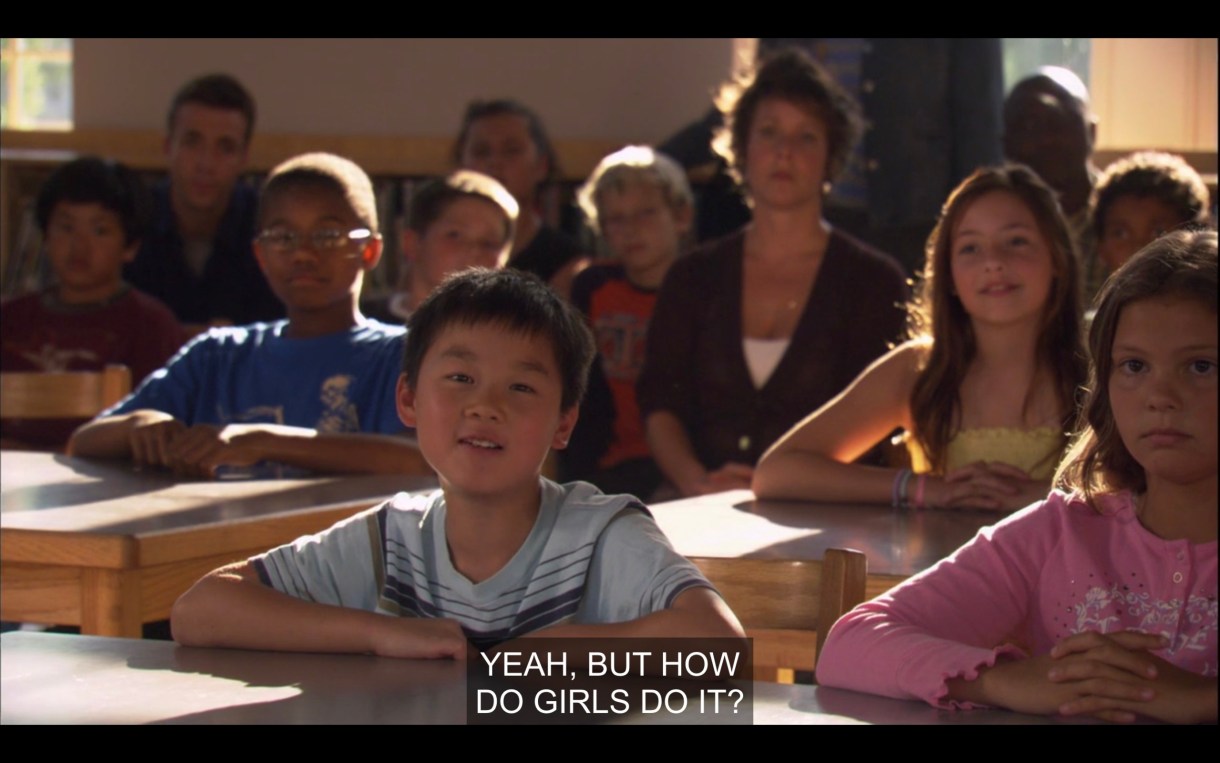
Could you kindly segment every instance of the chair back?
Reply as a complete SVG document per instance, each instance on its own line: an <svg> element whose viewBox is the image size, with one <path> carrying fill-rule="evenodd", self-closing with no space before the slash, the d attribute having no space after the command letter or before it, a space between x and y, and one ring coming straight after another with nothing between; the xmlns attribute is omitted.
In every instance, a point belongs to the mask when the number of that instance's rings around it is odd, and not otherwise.
<svg viewBox="0 0 1220 763"><path fill-rule="evenodd" d="M867 563L865 555L856 550L828 549L822 561L778 559L710 558L702 557L690 559L717 589L753 640L755 680L775 681L781 669L812 672L830 627L839 617L864 600Z"/></svg>
<svg viewBox="0 0 1220 763"><path fill-rule="evenodd" d="M73 418L90 418L116 403L129 393L132 385L130 369L122 365L111 365L98 372L0 372L0 416L7 418L40 419Z"/></svg>

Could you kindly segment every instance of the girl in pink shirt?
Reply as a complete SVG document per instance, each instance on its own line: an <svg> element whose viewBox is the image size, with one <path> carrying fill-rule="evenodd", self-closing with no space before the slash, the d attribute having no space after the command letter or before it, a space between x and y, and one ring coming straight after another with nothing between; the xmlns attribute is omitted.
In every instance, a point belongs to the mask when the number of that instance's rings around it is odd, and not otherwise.
<svg viewBox="0 0 1220 763"><path fill-rule="evenodd" d="M1080 432L1056 478L1063 491L992 526L938 565L846 615L832 629L817 669L821 684L929 702L944 707L998 706L1029 713L1085 714L1123 723L1142 716L1174 722L1216 722L1217 716L1217 239L1215 231L1174 233L1157 240L1115 273L1100 291L1090 337L1092 365Z"/></svg>

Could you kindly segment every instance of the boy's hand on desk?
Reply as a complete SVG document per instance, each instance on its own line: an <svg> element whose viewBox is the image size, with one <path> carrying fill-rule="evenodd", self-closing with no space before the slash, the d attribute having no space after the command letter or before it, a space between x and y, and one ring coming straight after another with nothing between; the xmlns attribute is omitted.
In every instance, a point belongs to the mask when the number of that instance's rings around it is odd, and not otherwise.
<svg viewBox="0 0 1220 763"><path fill-rule="evenodd" d="M459 624L454 620L435 618L405 618L385 616L379 619L384 621L373 636L373 653L379 656L407 659L444 659L467 660L468 641Z"/></svg>
<svg viewBox="0 0 1220 763"><path fill-rule="evenodd" d="M187 428L183 423L167 413L153 410L142 410L132 414L128 440L133 462L139 465L166 467L171 466L170 452L173 445Z"/></svg>
<svg viewBox="0 0 1220 763"><path fill-rule="evenodd" d="M218 466L250 466L263 460L263 454L255 445L255 439L259 429L258 425L233 425L219 426L202 424L190 427L174 440L168 451L170 467L179 475L206 478L212 478Z"/></svg>

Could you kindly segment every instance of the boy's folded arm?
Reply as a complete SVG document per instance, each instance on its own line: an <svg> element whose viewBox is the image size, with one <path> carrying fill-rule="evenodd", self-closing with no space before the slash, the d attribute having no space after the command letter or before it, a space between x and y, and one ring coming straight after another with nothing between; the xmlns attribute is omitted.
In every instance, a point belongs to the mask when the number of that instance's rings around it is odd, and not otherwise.
<svg viewBox="0 0 1220 763"><path fill-rule="evenodd" d="M529 651L528 640L536 638L558 638L586 640L595 647L591 651L601 651L605 645L596 639L645 638L726 639L739 640L738 653L745 649L745 633L736 617L720 597L711 588L697 587L688 589L677 596L669 608L648 614L637 619L618 623L570 624L554 626L528 634L502 648ZM578 643L574 643L565 651L576 667L581 667L588 655ZM644 671L649 675L665 675L665 667L655 655L644 663ZM719 676L709 675L710 680Z"/></svg>
<svg viewBox="0 0 1220 763"><path fill-rule="evenodd" d="M617 623L567 624L550 627L526 635L521 638L745 638L744 630L730 608L712 589L700 586L687 589L679 594L668 608L631 620Z"/></svg>
<svg viewBox="0 0 1220 763"><path fill-rule="evenodd" d="M105 458L129 458L144 463L167 465L166 452L173 439L185 429L185 425L170 414L152 409L140 409L131 412L95 418L79 427L72 435L65 450L70 456Z"/></svg>
<svg viewBox="0 0 1220 763"><path fill-rule="evenodd" d="M185 646L242 648L310 652L368 653L399 658L465 658L466 640L459 625L453 620L400 618L367 611L307 601L283 593L261 583L252 564L246 561L218 569L201 579L175 602L170 616L174 639Z"/></svg>
<svg viewBox="0 0 1220 763"><path fill-rule="evenodd" d="M222 465L247 466L263 461L273 461L320 472L392 474L425 474L432 473L411 437L366 433L321 433L314 429L270 424L199 425L189 428L170 414L151 409L141 409L128 413L98 418L83 425L74 432L67 446L68 455L101 458L130 458L136 462L194 472L206 476Z"/></svg>
<svg viewBox="0 0 1220 763"><path fill-rule="evenodd" d="M233 424L219 429L218 438L224 446L208 456L209 462L202 464L210 469L223 464L248 465L262 461L272 461L320 472L391 474L430 474L431 470L420 453L413 437L368 433L324 433L310 428L265 424Z"/></svg>

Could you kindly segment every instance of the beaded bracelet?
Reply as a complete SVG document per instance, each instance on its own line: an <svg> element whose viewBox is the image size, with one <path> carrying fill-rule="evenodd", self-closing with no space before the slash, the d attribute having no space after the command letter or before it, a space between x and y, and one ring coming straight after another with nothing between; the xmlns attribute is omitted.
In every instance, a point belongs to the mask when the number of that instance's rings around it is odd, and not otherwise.
<svg viewBox="0 0 1220 763"><path fill-rule="evenodd" d="M910 479L913 473L910 468L904 468L897 473L892 488L891 505L895 508L902 508L906 507L907 487Z"/></svg>

